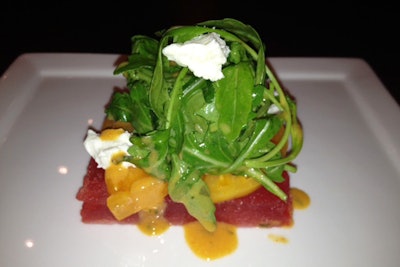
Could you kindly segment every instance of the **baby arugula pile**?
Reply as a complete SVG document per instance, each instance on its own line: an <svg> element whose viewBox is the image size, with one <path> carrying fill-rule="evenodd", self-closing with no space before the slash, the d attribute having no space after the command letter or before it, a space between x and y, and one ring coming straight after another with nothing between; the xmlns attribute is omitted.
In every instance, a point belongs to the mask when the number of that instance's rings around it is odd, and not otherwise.
<svg viewBox="0 0 400 267"><path fill-rule="evenodd" d="M297 117L296 104L293 98L287 94L266 62L265 47L256 29L235 19L227 18L220 20L210 20L191 26L178 26L156 32L156 38L140 35L132 36L132 49L127 61L119 65L114 72L115 76L122 74L126 79L128 92L115 92L110 103L106 108L106 114L109 119L131 123L134 128L130 139L133 145L128 149L129 155L123 159L131 162L155 177L168 182L168 193L173 201L183 203L190 214L198 220L209 232L216 228L215 205L210 198L209 189L201 177L205 174L220 174L229 173L248 177L255 180L285 202L288 196L276 185L283 180L282 171L296 172L296 168L292 163L301 150L303 143L303 132ZM218 34L231 49L226 63L222 67L224 78L213 82L196 76L186 67L182 67L167 59L162 53L162 49L172 43L183 43L196 37L211 32ZM282 129L285 129L279 142L272 142L272 138ZM291 144L288 153L280 153L286 144Z"/></svg>

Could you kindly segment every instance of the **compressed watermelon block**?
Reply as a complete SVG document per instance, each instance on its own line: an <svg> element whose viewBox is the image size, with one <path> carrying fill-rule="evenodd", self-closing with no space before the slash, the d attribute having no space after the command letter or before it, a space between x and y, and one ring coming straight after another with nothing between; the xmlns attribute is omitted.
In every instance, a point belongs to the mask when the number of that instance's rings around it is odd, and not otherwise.
<svg viewBox="0 0 400 267"><path fill-rule="evenodd" d="M246 196L216 204L216 210L215 214L218 221L228 223L240 227L274 227L291 226L293 223L293 212L292 199L290 193L290 178L287 172L284 172L285 181L277 185L289 196L287 201L283 201L262 187L250 194ZM83 202L81 212L82 222L96 224L136 224L139 220L138 213L119 221L111 213L106 204L107 197L109 196L104 178L105 172L102 168L97 168L97 164L92 158L88 165L87 172L84 178L82 187L78 191L76 198ZM163 216L173 225L181 225L195 220L187 211L183 204L174 202L167 196L165 200L168 205Z"/></svg>

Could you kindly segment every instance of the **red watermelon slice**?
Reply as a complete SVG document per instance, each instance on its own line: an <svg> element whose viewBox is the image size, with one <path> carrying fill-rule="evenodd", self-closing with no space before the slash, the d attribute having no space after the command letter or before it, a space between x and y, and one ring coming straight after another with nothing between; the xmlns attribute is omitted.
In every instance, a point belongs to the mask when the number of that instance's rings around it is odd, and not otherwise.
<svg viewBox="0 0 400 267"><path fill-rule="evenodd" d="M291 226L293 223L293 211L292 200L290 194L290 176L285 172L284 175L285 181L277 185L289 196L288 202L284 202L274 195L262 187L247 196L216 204L216 217L218 221L229 223L239 227L255 227L259 226L266 227L272 227ZM134 224L138 222L139 218L137 213L121 221L116 220L106 205L106 201L108 194L104 178L105 171L101 168L97 168L97 164L92 158L89 163L83 184L76 196L78 200L83 202L81 213L82 222L96 224ZM166 201L167 207L164 216L172 225L181 225L195 220L186 210L182 204L173 202L167 195Z"/></svg>

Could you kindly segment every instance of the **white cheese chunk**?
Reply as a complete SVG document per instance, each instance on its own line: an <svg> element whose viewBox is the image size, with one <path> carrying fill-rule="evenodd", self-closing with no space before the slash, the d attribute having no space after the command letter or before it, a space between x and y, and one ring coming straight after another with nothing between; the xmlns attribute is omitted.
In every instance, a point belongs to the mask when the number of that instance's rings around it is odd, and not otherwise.
<svg viewBox="0 0 400 267"><path fill-rule="evenodd" d="M112 157L116 154L122 152L126 155L128 155L127 149L133 144L129 141L130 133L126 131L121 134L114 140L102 140L99 134L90 129L87 131L87 136L84 141L84 146L87 151L94 159L97 163L99 168L107 169L111 164ZM128 162L121 163L126 167L135 165Z"/></svg>
<svg viewBox="0 0 400 267"><path fill-rule="evenodd" d="M180 66L187 67L192 71L195 76L214 81L224 78L222 71L222 65L226 63L227 58L230 52L229 48L219 34L213 32L207 34L201 35L183 43L174 43L167 46L162 50L163 53L169 60L174 61Z"/></svg>

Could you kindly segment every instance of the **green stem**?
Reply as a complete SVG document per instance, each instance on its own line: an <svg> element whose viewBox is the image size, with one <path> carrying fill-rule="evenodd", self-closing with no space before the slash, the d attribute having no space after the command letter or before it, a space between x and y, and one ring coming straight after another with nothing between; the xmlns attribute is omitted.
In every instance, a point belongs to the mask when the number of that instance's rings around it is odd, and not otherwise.
<svg viewBox="0 0 400 267"><path fill-rule="evenodd" d="M179 111L179 107L176 105L178 105L180 100L178 99L181 97L182 93L182 81L186 75L188 71L188 70L187 66L180 71L173 88L171 94L170 102L167 110L167 114L166 129L170 128L170 125L175 113Z"/></svg>
<svg viewBox="0 0 400 267"><path fill-rule="evenodd" d="M234 163L225 170L224 171L225 173L229 173L237 169L243 162L248 156L248 155L252 153L253 149L257 144L259 140L263 138L265 132L267 132L270 126L270 121L267 121L262 129L255 139L248 141L251 143L236 159Z"/></svg>
<svg viewBox="0 0 400 267"><path fill-rule="evenodd" d="M285 192L276 184L268 177L260 171L253 168L248 168L245 172L246 174L254 179L262 185L269 191L281 199L281 200L285 201L287 200L287 196Z"/></svg>

